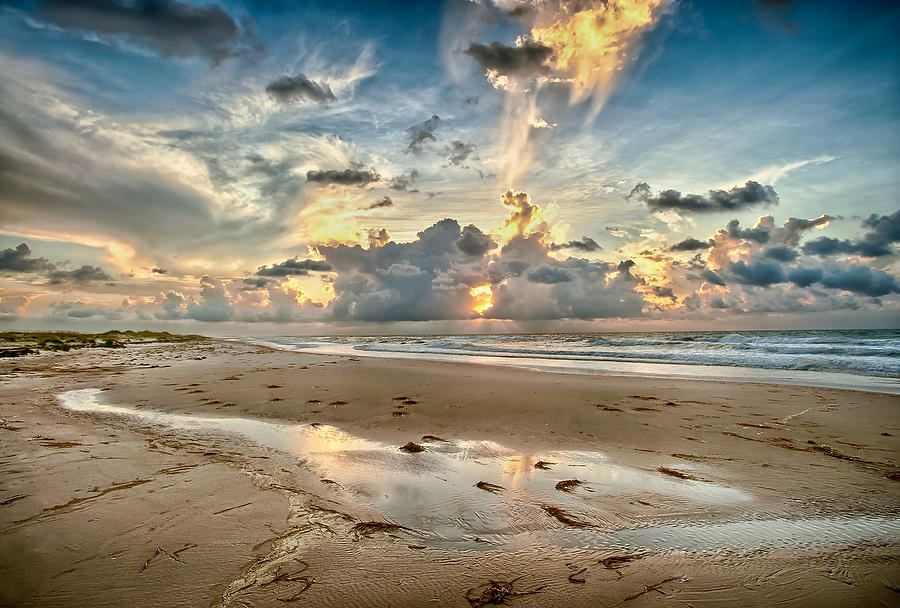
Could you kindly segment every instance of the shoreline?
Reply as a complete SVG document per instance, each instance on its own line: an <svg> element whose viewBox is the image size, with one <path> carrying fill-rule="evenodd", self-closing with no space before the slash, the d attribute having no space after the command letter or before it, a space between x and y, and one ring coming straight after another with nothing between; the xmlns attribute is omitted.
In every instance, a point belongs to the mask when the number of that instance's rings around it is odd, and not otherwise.
<svg viewBox="0 0 900 608"><path fill-rule="evenodd" d="M845 372L834 372L741 366L713 365L681 361L669 362L664 361L565 357L560 356L546 357L494 353L481 355L468 353L442 352L405 352L387 350L359 349L350 344L323 343L316 345L299 345L295 348L288 344L281 344L265 338L245 338L230 337L222 339L290 352L352 357L371 357L402 361L415 360L520 368L549 373L627 377L650 377L658 379L744 383L817 387L896 395L900 395L900 381L890 376L870 376ZM771 376L771 380L761 379L757 376Z"/></svg>
<svg viewBox="0 0 900 608"><path fill-rule="evenodd" d="M316 605L420 605L431 600L466 607L465 592L492 578L506 581L525 573L516 590L545 586L539 594L514 598L515 606L614 604L673 575L663 590L706 605L755 604L788 599L791 580L805 590L791 605L816 605L824 588L836 599L859 605L891 599L900 555L900 513L895 502L899 422L897 396L813 387L558 374L465 364L290 352L222 340L30 356L1 362L0 412L4 478L0 500L0 578L9 582L0 603L43 606L80 604L114 605L118 602L158 603L160 588L184 594L178 605L282 605L291 592ZM57 394L93 388L99 402L130 409L131 416L60 407ZM620 553L640 556L612 570L597 561ZM405 454L396 448L410 441L426 447L422 454ZM569 493L553 487L565 479L581 481ZM394 530L359 528L365 522L388 522ZM472 486L477 479L502 488L492 491ZM555 459L544 471L533 465ZM680 480L667 470L697 478ZM762 584L758 572L772 572Z"/></svg>

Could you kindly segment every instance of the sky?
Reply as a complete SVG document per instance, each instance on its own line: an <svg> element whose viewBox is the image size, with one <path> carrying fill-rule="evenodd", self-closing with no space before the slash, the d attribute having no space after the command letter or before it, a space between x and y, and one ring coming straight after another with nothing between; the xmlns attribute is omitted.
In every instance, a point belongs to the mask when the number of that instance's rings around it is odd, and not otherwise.
<svg viewBox="0 0 900 608"><path fill-rule="evenodd" d="M896 2L620 0L279 1L39 0L0 4L0 330L146 328L216 335L871 328L900 327L900 42L900 6Z"/></svg>

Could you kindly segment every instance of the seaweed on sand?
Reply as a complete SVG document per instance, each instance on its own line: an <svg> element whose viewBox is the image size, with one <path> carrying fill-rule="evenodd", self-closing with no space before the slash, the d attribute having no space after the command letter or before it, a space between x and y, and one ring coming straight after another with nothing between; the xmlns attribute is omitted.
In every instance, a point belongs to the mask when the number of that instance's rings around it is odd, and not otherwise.
<svg viewBox="0 0 900 608"><path fill-rule="evenodd" d="M644 556L640 554L625 554L621 555L615 555L602 558L597 562L603 564L604 568L616 570L623 567L632 561L639 559Z"/></svg>
<svg viewBox="0 0 900 608"><path fill-rule="evenodd" d="M481 608L486 605L491 604L497 605L503 603L506 598L520 596L535 594L542 590L543 586L527 591L517 591L513 590L513 584L523 577L521 576L508 581L489 580L479 585L468 590L465 595L466 599L473 608Z"/></svg>
<svg viewBox="0 0 900 608"><path fill-rule="evenodd" d="M541 460L534 464L534 468L537 469L544 470L548 470L550 469L550 465L555 465L556 463L555 462L543 461Z"/></svg>
<svg viewBox="0 0 900 608"><path fill-rule="evenodd" d="M571 479L558 482L555 486L555 490L566 492L571 492L577 487L583 484L582 480L575 479Z"/></svg>
<svg viewBox="0 0 900 608"><path fill-rule="evenodd" d="M399 448L402 451L409 453L416 453L425 451L424 447L411 441L404 445Z"/></svg>
<svg viewBox="0 0 900 608"><path fill-rule="evenodd" d="M694 480L698 479L694 476L677 470L662 466L657 468L658 471L668 475L682 479L690 480Z"/></svg>
<svg viewBox="0 0 900 608"><path fill-rule="evenodd" d="M381 532L389 534L401 531L412 531L411 528L402 525L387 522L371 521L364 521L356 524L351 528L350 532L354 540L359 540L364 537L370 537L377 532Z"/></svg>
<svg viewBox="0 0 900 608"><path fill-rule="evenodd" d="M572 517L569 513L562 509L557 507L544 505L542 508L548 514L555 518L563 524L575 527L593 527L593 524L581 521Z"/></svg>
<svg viewBox="0 0 900 608"><path fill-rule="evenodd" d="M478 488L486 491L491 493L495 493L501 490L506 489L501 486L488 482L484 481L480 481L473 485Z"/></svg>

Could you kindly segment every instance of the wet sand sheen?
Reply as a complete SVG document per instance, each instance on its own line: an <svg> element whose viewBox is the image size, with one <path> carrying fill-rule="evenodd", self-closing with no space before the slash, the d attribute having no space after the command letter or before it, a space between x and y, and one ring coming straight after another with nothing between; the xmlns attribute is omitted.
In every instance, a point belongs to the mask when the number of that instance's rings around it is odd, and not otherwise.
<svg viewBox="0 0 900 608"><path fill-rule="evenodd" d="M0 577L18 584L1 586L0 603L46 606L148 604L283 606L285 598L315 606L468 605L465 594L491 579L537 594L509 597L511 605L611 606L650 605L664 598L678 605L877 605L893 598L900 553L900 524L895 507L896 397L822 389L653 380L577 377L426 362L400 362L278 352L240 344L208 343L18 360L10 382L0 388L3 437L13 442L3 455L4 486L0 487ZM405 454L399 446L419 443L425 451Z"/></svg>

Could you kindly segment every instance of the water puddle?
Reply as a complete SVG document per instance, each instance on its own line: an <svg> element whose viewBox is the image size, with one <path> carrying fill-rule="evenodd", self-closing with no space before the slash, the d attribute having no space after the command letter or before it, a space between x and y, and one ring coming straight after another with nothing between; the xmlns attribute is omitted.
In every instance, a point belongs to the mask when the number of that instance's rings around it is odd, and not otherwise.
<svg viewBox="0 0 900 608"><path fill-rule="evenodd" d="M435 544L450 547L477 537L512 549L532 545L539 539L561 546L584 547L613 544L661 548L731 547L779 541L800 545L803 538L833 537L838 542L872 537L872 532L885 531L894 539L900 537L900 520L861 520L850 527L827 520L791 520L745 521L731 524L669 525L635 528L633 522L618 520L600 506L606 497L656 496L656 500L671 500L686 504L717 505L747 501L752 497L734 489L708 482L669 479L661 474L615 465L598 452L581 451L519 452L489 441L454 441L426 443L426 452L406 454L395 446L359 438L331 426L271 422L247 418L202 416L162 412L101 403L99 389L79 389L58 395L62 406L73 411L129 417L137 422L179 432L207 436L241 437L299 460L321 477L333 480L357 502L373 507L388 520L415 529ZM563 525L545 507L561 508L568 518L591 525L579 528ZM576 478L584 483L566 493L555 488L558 481ZM493 493L474 486L482 480L502 487ZM553 463L547 471L534 468L540 460Z"/></svg>

